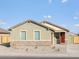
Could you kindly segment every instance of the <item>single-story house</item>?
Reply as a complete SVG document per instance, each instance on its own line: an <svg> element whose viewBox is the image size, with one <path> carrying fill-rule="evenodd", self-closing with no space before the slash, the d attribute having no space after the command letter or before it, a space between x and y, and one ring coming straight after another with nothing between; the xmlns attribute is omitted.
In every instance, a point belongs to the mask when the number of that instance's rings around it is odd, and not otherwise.
<svg viewBox="0 0 79 59"><path fill-rule="evenodd" d="M0 44L10 43L10 34L7 30L0 28Z"/></svg>
<svg viewBox="0 0 79 59"><path fill-rule="evenodd" d="M66 36L67 32L70 32L66 29L53 24L46 22L39 23L32 20L27 20L14 26L10 28L9 28L11 39L11 46L51 46L52 45L53 47L54 44L65 44ZM55 42L54 38L55 39L58 41L55 43Z"/></svg>

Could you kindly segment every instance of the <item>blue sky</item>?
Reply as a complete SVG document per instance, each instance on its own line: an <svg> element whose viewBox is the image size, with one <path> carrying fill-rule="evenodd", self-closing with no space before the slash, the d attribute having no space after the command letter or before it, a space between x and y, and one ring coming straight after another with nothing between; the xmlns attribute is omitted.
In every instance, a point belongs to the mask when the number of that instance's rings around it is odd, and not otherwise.
<svg viewBox="0 0 79 59"><path fill-rule="evenodd" d="M46 20L44 19L48 17L49 19L48 21L64 27L68 29L72 32L79 33L79 0L0 0L0 27L7 29L8 28L14 25L27 19L32 18L34 20L39 22L44 20Z"/></svg>

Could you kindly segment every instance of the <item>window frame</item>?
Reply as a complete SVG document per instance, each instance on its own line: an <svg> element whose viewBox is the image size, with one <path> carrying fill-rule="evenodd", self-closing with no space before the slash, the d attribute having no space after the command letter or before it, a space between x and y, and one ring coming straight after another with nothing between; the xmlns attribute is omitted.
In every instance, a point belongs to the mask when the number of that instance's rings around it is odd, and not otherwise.
<svg viewBox="0 0 79 59"><path fill-rule="evenodd" d="M20 32L20 41L26 41L27 40L27 31L25 30L21 30ZM22 33L21 35L21 32L24 31L26 32L26 40L22 40L21 37Z"/></svg>
<svg viewBox="0 0 79 59"><path fill-rule="evenodd" d="M33 30L33 40L36 41L41 41L41 30ZM40 33L40 40L36 40L35 37L35 31L39 31Z"/></svg>

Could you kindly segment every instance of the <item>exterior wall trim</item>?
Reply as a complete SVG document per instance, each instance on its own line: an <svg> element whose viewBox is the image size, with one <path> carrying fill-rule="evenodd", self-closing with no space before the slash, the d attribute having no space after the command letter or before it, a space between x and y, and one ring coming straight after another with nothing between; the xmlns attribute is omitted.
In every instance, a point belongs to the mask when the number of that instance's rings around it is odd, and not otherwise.
<svg viewBox="0 0 79 59"><path fill-rule="evenodd" d="M13 46L35 46L37 45L40 46L38 45L42 46L51 45L51 41L12 41L11 44ZM30 43L30 44L29 45L29 43Z"/></svg>
<svg viewBox="0 0 79 59"><path fill-rule="evenodd" d="M15 41L26 41L24 42L29 41L52 41L50 40L12 40Z"/></svg>

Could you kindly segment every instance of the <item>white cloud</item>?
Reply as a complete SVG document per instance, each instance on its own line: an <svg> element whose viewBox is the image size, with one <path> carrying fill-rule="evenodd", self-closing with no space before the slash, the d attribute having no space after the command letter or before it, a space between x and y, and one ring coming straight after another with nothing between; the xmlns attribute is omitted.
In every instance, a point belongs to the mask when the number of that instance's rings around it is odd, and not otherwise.
<svg viewBox="0 0 79 59"><path fill-rule="evenodd" d="M61 0L61 3L65 3L69 1L67 0Z"/></svg>
<svg viewBox="0 0 79 59"><path fill-rule="evenodd" d="M51 19L53 17L49 15L47 16L42 16L47 19Z"/></svg>
<svg viewBox="0 0 79 59"><path fill-rule="evenodd" d="M74 16L73 15L73 19L79 19L79 12L76 12Z"/></svg>
<svg viewBox="0 0 79 59"><path fill-rule="evenodd" d="M47 16L42 16L45 18L47 18Z"/></svg>
<svg viewBox="0 0 79 59"><path fill-rule="evenodd" d="M79 19L79 17L78 16L74 16L73 19Z"/></svg>
<svg viewBox="0 0 79 59"><path fill-rule="evenodd" d="M75 24L74 26L79 27L79 24Z"/></svg>
<svg viewBox="0 0 79 59"><path fill-rule="evenodd" d="M49 15L48 14L48 18L51 19L53 17Z"/></svg>
<svg viewBox="0 0 79 59"><path fill-rule="evenodd" d="M48 0L48 3L51 4L52 2L52 0Z"/></svg>
<svg viewBox="0 0 79 59"><path fill-rule="evenodd" d="M43 19L47 21L53 18L52 17L52 16L48 15L49 16L42 16L45 18Z"/></svg>
<svg viewBox="0 0 79 59"><path fill-rule="evenodd" d="M7 23L3 20L0 20L0 25L5 24Z"/></svg>

